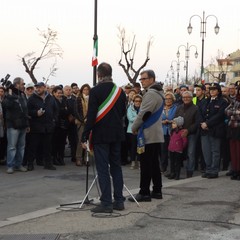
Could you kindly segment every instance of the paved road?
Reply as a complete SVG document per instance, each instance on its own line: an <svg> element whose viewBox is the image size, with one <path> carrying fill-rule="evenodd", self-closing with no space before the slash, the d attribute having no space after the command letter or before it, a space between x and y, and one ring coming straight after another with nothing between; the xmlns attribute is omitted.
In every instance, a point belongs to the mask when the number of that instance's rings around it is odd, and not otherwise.
<svg viewBox="0 0 240 240"><path fill-rule="evenodd" d="M81 201L85 195L86 187L86 167L76 167L68 159L66 167L58 167L57 171L48 171L38 167L34 172L5 174L4 167L0 166L0 240L11 239L17 240L24 239L57 239L61 240L100 239L120 239L180 239L184 240L188 239L201 240L205 239L220 240L239 240L240 232L240 182L230 180L224 173L217 179L203 179L199 175L190 179L174 180L170 181L163 176L163 187L164 200L154 200L148 203L141 203L139 208L136 203L126 202L126 210L119 212L115 212L113 216L103 216L93 217L89 209L93 206L84 204L83 209L79 209L79 205L72 206L62 209L57 209L60 204ZM124 166L123 171L126 186L134 193L138 192L139 178L139 170L129 170L129 166ZM89 197L99 197L95 183ZM94 175L92 166L89 170L89 184L93 179Z"/></svg>

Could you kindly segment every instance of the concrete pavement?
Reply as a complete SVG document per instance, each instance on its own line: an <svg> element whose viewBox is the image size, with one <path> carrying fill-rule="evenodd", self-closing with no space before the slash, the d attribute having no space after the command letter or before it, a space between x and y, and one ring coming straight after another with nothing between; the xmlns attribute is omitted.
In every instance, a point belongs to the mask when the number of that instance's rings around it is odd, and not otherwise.
<svg viewBox="0 0 240 240"><path fill-rule="evenodd" d="M45 171L39 168L35 172L23 173L17 173L13 176L7 175L0 170L1 201L0 206L0 240L13 239L17 240L21 238L28 239L58 239L62 240L93 239L180 239L194 239L231 240L239 239L240 233L240 181L231 181L223 171L218 179L204 179L198 176L189 179L175 180L170 181L163 176L163 200L155 200L145 203L141 203L139 208L136 203L125 202L126 210L119 212L115 211L112 216L92 216L90 210L93 206L84 204L82 209L79 209L79 204L59 209L59 204L82 200L85 195L85 168L77 168L68 162L67 166L59 167L57 171ZM133 194L138 191L139 179L139 170L129 170L129 166L123 166L125 184ZM99 196L95 185L89 194L89 198ZM90 167L90 183L94 176ZM125 196L130 195L126 191Z"/></svg>

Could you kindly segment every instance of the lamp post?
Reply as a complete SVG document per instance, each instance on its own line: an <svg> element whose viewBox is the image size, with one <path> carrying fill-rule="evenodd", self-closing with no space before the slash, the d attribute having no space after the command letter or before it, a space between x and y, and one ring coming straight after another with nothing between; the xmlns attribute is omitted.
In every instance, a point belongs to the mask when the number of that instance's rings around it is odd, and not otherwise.
<svg viewBox="0 0 240 240"><path fill-rule="evenodd" d="M200 18L201 22L200 31L200 35L202 38L202 51L201 68L201 79L203 79L204 71L203 61L204 59L204 39L206 36L206 27L207 19L210 17L214 17L216 20L216 24L214 28L215 34L218 34L219 32L220 27L218 25L218 20L216 16L215 15L211 15L205 16L205 12L203 10L203 15L202 17L198 15L192 15L190 18L189 22L189 26L187 28L189 34L193 33L192 32L192 28L191 23L192 18L195 17L195 16Z"/></svg>
<svg viewBox="0 0 240 240"><path fill-rule="evenodd" d="M175 70L171 69L167 72L166 79L170 80L169 81L169 82L173 88L174 75L174 71ZM171 72L171 75L168 73Z"/></svg>
<svg viewBox="0 0 240 240"><path fill-rule="evenodd" d="M181 44L178 48L177 56L178 60L180 56L180 51L179 51L181 47L184 47L185 49L185 56L186 66L185 64L186 70L186 76L185 83L187 83L188 79L188 63L190 56L190 50L193 46L194 47L196 51L194 55L195 55L195 58L199 57L198 56L197 47L194 45L190 45L190 47L188 42L187 45L188 46L182 45Z"/></svg>
<svg viewBox="0 0 240 240"><path fill-rule="evenodd" d="M179 79L180 67L180 63L183 62L184 64L184 68L182 69L186 70L186 68L185 61L181 60L183 61L179 61L179 57L177 61L175 60L174 59L171 63L170 69L173 70L174 70L173 65L174 61L176 63L177 69L176 68L177 72L177 85L179 85Z"/></svg>

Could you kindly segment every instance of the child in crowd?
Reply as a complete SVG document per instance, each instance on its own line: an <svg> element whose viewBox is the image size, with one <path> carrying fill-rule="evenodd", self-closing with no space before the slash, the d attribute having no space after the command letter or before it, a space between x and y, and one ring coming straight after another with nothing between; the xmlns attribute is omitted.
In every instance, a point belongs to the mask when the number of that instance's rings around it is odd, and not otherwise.
<svg viewBox="0 0 240 240"><path fill-rule="evenodd" d="M173 119L172 122L172 127L168 149L170 153L170 170L171 172L169 177L167 178L172 179L179 180L180 178L180 172L182 163L183 155L183 150L186 148L187 144L187 138L182 136L182 132L183 132L182 128L184 123L184 121L183 117L179 116L179 117Z"/></svg>

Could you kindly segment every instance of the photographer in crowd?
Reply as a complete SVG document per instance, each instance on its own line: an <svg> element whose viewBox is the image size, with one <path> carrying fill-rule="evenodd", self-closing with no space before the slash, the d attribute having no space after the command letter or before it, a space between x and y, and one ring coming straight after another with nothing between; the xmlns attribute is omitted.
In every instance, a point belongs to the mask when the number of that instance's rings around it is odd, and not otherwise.
<svg viewBox="0 0 240 240"><path fill-rule="evenodd" d="M24 93L24 79L18 77L13 80L13 84L8 87L8 92L3 102L3 107L6 115L5 116L7 131L7 173L11 174L15 171L27 172L27 169L22 166L23 156L24 156L26 132L29 131L28 112L27 105L27 101L26 97Z"/></svg>

